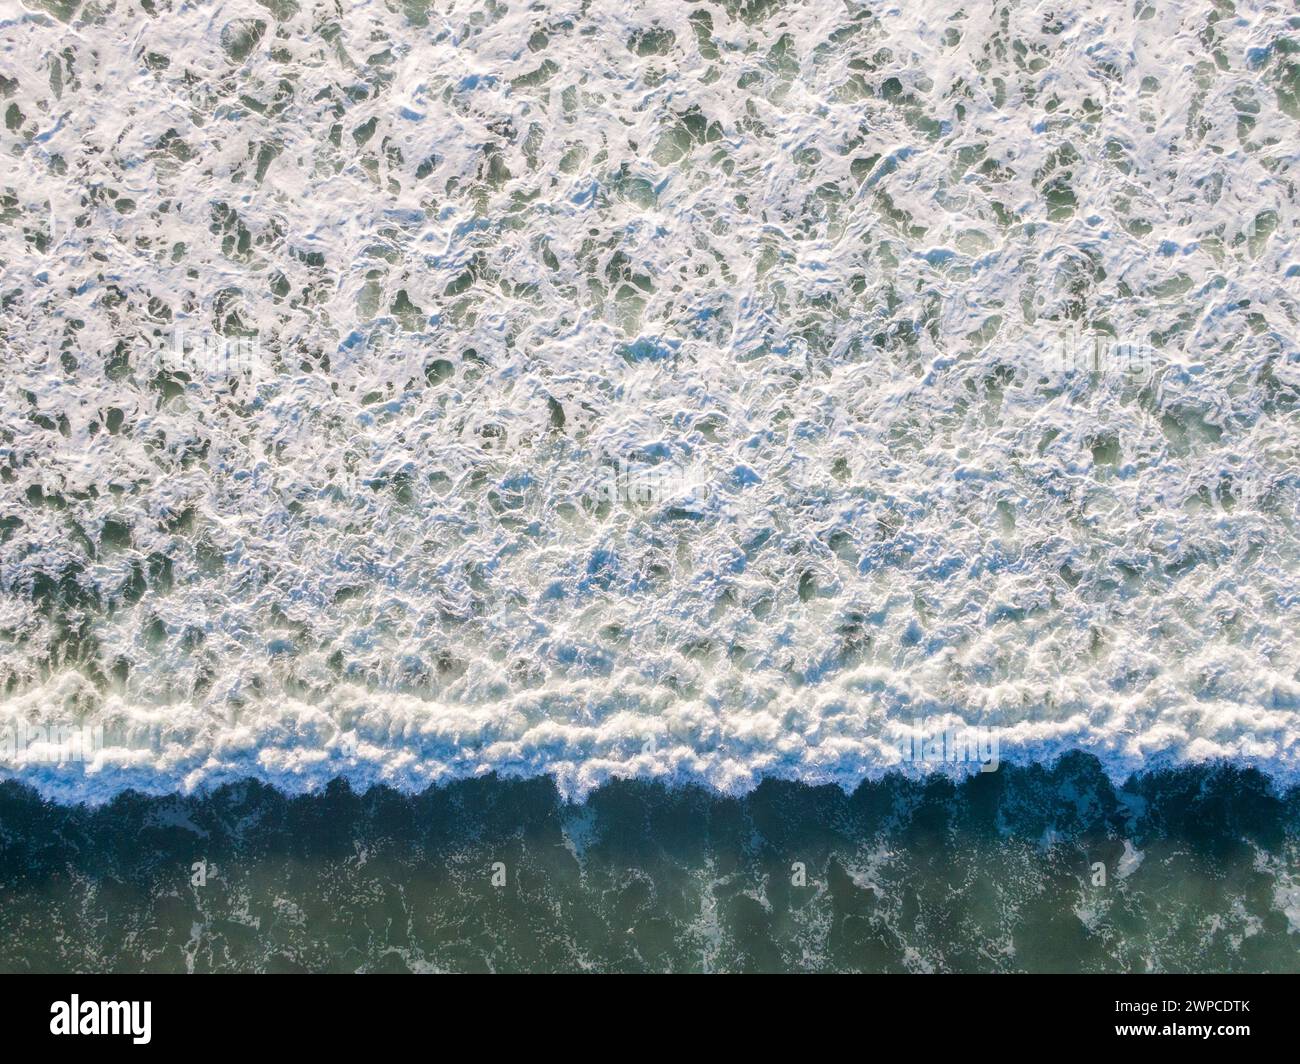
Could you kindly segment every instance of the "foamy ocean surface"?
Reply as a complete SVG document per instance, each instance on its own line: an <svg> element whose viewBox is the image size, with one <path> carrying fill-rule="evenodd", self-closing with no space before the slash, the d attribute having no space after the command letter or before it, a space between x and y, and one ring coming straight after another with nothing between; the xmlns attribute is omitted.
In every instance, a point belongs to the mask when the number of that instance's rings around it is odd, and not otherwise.
<svg viewBox="0 0 1300 1064"><path fill-rule="evenodd" d="M0 0L0 779L0 969L1300 970L1300 247L1300 14L1287 2L962 3L318 0ZM218 870L194 887L195 861Z"/></svg>

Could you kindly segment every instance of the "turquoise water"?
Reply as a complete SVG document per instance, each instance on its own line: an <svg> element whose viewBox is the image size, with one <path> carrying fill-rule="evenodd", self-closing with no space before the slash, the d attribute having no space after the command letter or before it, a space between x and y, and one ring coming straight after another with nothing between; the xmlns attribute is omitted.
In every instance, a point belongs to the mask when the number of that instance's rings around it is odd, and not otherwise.
<svg viewBox="0 0 1300 1064"><path fill-rule="evenodd" d="M1069 755L1052 767L1005 767L960 784L889 777L853 792L768 781L742 799L645 782L610 782L579 805L564 803L550 780L476 779L407 796L379 787L360 795L340 781L314 796L291 797L251 780L203 796L148 798L128 793L101 807L49 805L21 784L0 785L0 971L836 971L903 972L1300 971L1300 789L1279 793L1257 772L1200 767L1135 779L1117 790L1087 755ZM795 862L804 864L807 885L796 885Z"/></svg>

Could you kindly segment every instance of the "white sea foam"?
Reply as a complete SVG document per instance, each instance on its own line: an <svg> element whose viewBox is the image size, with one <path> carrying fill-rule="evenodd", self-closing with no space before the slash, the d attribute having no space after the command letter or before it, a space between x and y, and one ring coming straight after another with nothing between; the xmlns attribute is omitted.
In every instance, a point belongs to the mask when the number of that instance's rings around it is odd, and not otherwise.
<svg viewBox="0 0 1300 1064"><path fill-rule="evenodd" d="M3 757L9 771L67 799L203 786L251 774L296 791L337 776L410 788L477 773L553 774L570 795L627 774L693 780L735 792L769 775L848 786L896 767L909 730L994 728L1004 763L1086 749L1116 773L1222 757L1300 779L1300 633L1296 551L1300 282L1294 211L1300 119L1300 23L1288 4L944 4L390 3L89 3L2 5L0 508L0 727L95 725L112 738L86 763ZM1083 334L1102 338L1087 372L1062 373L1056 353Z"/></svg>

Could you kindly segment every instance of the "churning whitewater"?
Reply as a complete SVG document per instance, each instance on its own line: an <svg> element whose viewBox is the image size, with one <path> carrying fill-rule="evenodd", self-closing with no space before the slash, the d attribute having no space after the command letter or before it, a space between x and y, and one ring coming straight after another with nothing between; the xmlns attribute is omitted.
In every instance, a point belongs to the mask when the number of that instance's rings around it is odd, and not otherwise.
<svg viewBox="0 0 1300 1064"><path fill-rule="evenodd" d="M1297 557L1300 275L1294 214L1300 145L1300 21L1289 4L1214 0L1126 4L717 2L210 2L0 4L0 339L0 767L57 799L99 801L128 787L159 794L253 777L297 793L337 777L407 789L489 773L553 776L566 797L630 775L746 792L765 777L852 785L893 770L966 772L1086 750L1112 774L1221 759L1300 779L1300 598Z"/></svg>

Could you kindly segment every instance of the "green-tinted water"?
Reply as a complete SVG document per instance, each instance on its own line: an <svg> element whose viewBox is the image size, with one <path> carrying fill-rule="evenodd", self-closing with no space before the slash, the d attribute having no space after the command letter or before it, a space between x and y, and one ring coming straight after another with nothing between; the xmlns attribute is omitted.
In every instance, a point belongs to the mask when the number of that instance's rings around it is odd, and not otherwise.
<svg viewBox="0 0 1300 1064"><path fill-rule="evenodd" d="M358 795L342 785L299 799L250 782L198 797L144 798L130 793L98 808L49 805L17 783L0 785L0 969L8 971L393 971L816 971L1300 971L1300 790L1278 794L1261 775L1221 767L1147 776L1114 789L1091 757L1075 754L1050 767L1009 767L959 783L892 778L845 793L770 781L743 799L643 783L608 784L581 806L564 804L549 781L474 780L408 797L382 788Z"/></svg>

